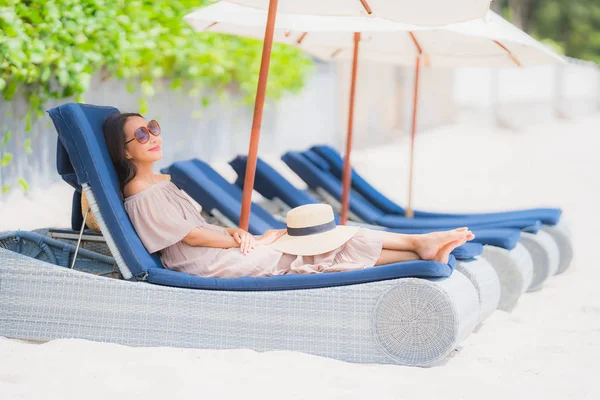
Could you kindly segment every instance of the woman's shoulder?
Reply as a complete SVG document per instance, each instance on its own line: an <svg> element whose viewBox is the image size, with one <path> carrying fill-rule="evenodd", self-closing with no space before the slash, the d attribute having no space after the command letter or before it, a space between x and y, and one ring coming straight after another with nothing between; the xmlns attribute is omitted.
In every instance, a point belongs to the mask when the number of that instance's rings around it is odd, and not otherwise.
<svg viewBox="0 0 600 400"><path fill-rule="evenodd" d="M126 199L143 192L148 189L165 181L171 181L170 175L164 174L158 174L153 177L156 179L156 182L152 183L142 180L134 179L126 184L123 190L123 194Z"/></svg>

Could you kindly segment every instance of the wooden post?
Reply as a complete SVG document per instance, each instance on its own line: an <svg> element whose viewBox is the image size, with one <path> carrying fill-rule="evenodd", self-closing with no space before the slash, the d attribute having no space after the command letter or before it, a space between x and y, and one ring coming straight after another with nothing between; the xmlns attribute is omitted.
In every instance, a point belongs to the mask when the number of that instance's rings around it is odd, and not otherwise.
<svg viewBox="0 0 600 400"><path fill-rule="evenodd" d="M352 148L353 130L354 112L356 85L358 62L358 53L361 34L359 33L354 33L354 46L350 93L347 138L345 155L344 160L344 167L342 177L343 186L342 199L341 222L342 226L346 224L348 220L349 205L351 185L351 177L352 179L350 157Z"/></svg>
<svg viewBox="0 0 600 400"><path fill-rule="evenodd" d="M270 0L262 54L258 85L255 103L252 127L244 182L241 213L239 228L248 230L250 216L251 202L256 170L258 148L263 111L270 61L276 16L278 4L278 0Z"/></svg>
<svg viewBox="0 0 600 400"><path fill-rule="evenodd" d="M408 203L406 211L406 217L414 217L412 205L413 185L414 163L414 149L417 119L418 101L419 81L420 69L421 53L416 57L415 72L413 99L413 107L410 142L410 156L409 179L409 184Z"/></svg>

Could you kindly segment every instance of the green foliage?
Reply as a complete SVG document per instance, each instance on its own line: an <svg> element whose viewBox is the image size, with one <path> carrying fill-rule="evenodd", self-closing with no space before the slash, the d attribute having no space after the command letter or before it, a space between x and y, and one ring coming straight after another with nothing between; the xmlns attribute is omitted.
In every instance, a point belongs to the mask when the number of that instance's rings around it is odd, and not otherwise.
<svg viewBox="0 0 600 400"><path fill-rule="evenodd" d="M600 63L600 1L596 0L538 0L533 18L534 25L533 32L536 36L549 38L560 44L564 49L566 55L577 58L584 59Z"/></svg>
<svg viewBox="0 0 600 400"><path fill-rule="evenodd" d="M31 138L29 138L25 140L24 144L24 148L27 155L28 155L32 154L31 143Z"/></svg>
<svg viewBox="0 0 600 400"><path fill-rule="evenodd" d="M18 181L19 184L25 192L29 190L29 186L27 182L22 178L19 178Z"/></svg>
<svg viewBox="0 0 600 400"><path fill-rule="evenodd" d="M252 101L256 90L262 45L260 41L209 33L197 33L183 20L183 16L197 8L209 4L207 0L0 0L0 93L8 102L18 93L23 93L30 106L24 118L26 132L31 130L33 120L43 115L44 104L49 100L75 97L75 101L83 101L83 94L89 87L92 76L99 73L102 79L120 78L128 91L134 92L139 88L142 94L139 103L140 112L145 113L148 107L147 99L163 89L165 81L170 90L180 90L190 96L198 97L200 104L207 106L211 100L206 96L207 88L222 96L226 91L237 90L247 102ZM278 99L286 92L296 92L301 88L312 66L311 60L297 49L282 45L273 45L267 96ZM14 156L9 153L0 154L0 167L8 165ZM8 130L0 138L0 149L4 148L12 136ZM25 139L24 146L26 154L32 154L31 139ZM24 190L28 190L28 183L21 178L17 181ZM1 192L6 193L11 187L4 185Z"/></svg>
<svg viewBox="0 0 600 400"><path fill-rule="evenodd" d="M8 153L7 151L0 160L0 167L3 167L8 165L12 161L13 157L12 153Z"/></svg>
<svg viewBox="0 0 600 400"><path fill-rule="evenodd" d="M4 148L7 144L8 142L11 138L11 131L9 130L7 130L4 134L2 139L0 143L0 148Z"/></svg>
<svg viewBox="0 0 600 400"><path fill-rule="evenodd" d="M494 0L492 6L510 21L513 15L513 22L521 21L530 34L559 53L572 57L600 63L600 0L529 0L525 2L518 0Z"/></svg>
<svg viewBox="0 0 600 400"><path fill-rule="evenodd" d="M46 100L81 96L89 87L92 75L100 71L105 78L113 77L124 79L129 90L133 90L138 82L144 96L154 96L159 89L156 83L163 78L170 80L170 88L182 90L192 96L199 96L207 88L220 91L237 87L246 99L251 100L255 92L262 44L258 41L209 33L196 33L183 19L184 15L203 5L209 4L207 0L40 0L30 1L3 0L4 6L0 8L0 80L0 90L6 100L11 100L19 89L23 90L34 112L40 116ZM268 95L276 99L287 91L296 91L302 87L304 79L310 70L311 61L298 50L289 46L277 45L273 48ZM30 130L32 114L25 116ZM141 108L146 104L142 99Z"/></svg>

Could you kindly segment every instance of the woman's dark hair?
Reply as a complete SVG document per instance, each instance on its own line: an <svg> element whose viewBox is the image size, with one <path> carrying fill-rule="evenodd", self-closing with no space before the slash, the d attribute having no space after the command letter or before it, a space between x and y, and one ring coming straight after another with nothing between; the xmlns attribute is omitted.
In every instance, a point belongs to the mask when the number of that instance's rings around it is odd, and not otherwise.
<svg viewBox="0 0 600 400"><path fill-rule="evenodd" d="M144 118L139 113L124 113L116 112L107 116L104 121L103 128L105 140L110 156L116 170L119 181L121 194L124 191L124 186L134 178L137 172L136 168L132 161L126 158L125 151L125 145L126 135L124 127L129 117L135 116Z"/></svg>

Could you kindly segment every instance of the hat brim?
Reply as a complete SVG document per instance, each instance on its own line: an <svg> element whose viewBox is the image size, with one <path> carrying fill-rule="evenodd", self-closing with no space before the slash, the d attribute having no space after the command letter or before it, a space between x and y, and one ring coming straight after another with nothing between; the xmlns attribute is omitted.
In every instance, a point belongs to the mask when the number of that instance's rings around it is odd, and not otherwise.
<svg viewBox="0 0 600 400"><path fill-rule="evenodd" d="M310 256L327 253L341 246L354 236L360 228L359 226L338 226L333 230L326 232L304 236L290 236L286 234L270 245L271 248L288 254L304 256Z"/></svg>

